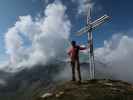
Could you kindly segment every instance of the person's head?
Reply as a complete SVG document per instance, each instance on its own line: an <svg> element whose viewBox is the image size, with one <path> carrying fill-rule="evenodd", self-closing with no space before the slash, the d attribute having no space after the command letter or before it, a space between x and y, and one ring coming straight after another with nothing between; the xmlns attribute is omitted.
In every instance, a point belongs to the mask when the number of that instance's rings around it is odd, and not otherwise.
<svg viewBox="0 0 133 100"><path fill-rule="evenodd" d="M76 41L71 41L71 44L74 48L76 45Z"/></svg>

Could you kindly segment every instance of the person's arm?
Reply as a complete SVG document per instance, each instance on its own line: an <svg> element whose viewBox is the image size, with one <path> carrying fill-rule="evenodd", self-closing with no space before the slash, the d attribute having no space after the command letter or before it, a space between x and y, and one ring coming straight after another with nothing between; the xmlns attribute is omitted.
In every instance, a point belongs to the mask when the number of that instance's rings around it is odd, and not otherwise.
<svg viewBox="0 0 133 100"><path fill-rule="evenodd" d="M90 46L83 47L79 46L79 50L85 50L89 48Z"/></svg>
<svg viewBox="0 0 133 100"><path fill-rule="evenodd" d="M86 47L79 47L80 50L86 50L88 48Z"/></svg>
<svg viewBox="0 0 133 100"><path fill-rule="evenodd" d="M83 47L79 46L79 50L85 50L90 48L90 41L88 45L87 43L87 46Z"/></svg>

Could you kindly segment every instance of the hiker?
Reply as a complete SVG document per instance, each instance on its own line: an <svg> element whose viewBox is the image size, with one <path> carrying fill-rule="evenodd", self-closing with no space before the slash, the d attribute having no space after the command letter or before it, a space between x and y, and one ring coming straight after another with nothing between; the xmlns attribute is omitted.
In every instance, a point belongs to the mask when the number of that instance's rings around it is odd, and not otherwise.
<svg viewBox="0 0 133 100"><path fill-rule="evenodd" d="M78 82L81 82L81 75L80 68L79 55L79 51L82 50L88 49L85 47L81 47L78 45L77 45L75 41L72 41L71 43L72 47L69 49L68 54L71 60L72 74L72 81L76 81L75 74L75 67L77 64L77 68L78 78L79 78Z"/></svg>

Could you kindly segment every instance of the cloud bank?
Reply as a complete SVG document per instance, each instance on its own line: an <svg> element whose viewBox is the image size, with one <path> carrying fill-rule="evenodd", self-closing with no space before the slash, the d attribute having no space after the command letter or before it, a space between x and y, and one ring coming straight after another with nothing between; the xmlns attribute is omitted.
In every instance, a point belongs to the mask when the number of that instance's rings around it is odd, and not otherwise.
<svg viewBox="0 0 133 100"><path fill-rule="evenodd" d="M60 2L59 1L48 5L45 10L44 13L45 16L40 18L33 18L29 15L25 16L20 16L18 21L15 23L13 27L9 28L7 32L5 34L6 53L8 54L10 58L10 62L13 66L14 69L15 65L17 69L18 68L21 66L31 66L39 63L44 64L51 59L57 58L57 57L62 55L65 51L65 46L69 37L70 32L71 28L71 23L67 16L65 12L67 8ZM24 39L26 38L28 42L29 41L30 41L30 45L27 47Z"/></svg>
<svg viewBox="0 0 133 100"><path fill-rule="evenodd" d="M133 58L133 38L125 35L117 34L115 36L114 34L110 41L104 41L104 46L95 50L95 53L96 59L103 63L105 63L107 66L108 67L106 71L111 74L114 78L122 80L124 80L128 81L133 82L133 77L132 79L133 73L133 60L132 62Z"/></svg>

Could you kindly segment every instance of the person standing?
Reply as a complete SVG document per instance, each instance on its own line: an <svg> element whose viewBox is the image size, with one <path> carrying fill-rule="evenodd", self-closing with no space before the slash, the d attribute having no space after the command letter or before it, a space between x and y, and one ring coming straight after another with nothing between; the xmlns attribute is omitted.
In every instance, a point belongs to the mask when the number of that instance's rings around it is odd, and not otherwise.
<svg viewBox="0 0 133 100"><path fill-rule="evenodd" d="M75 72L75 68L77 69L78 79L79 79L78 82L81 82L81 76L80 65L79 56L79 52L80 50L84 50L88 48L84 47L82 47L76 44L76 41L71 41L71 45L72 47L68 50L68 54L71 60L72 74L72 81L76 81ZM77 67L78 68L76 68L76 67Z"/></svg>

